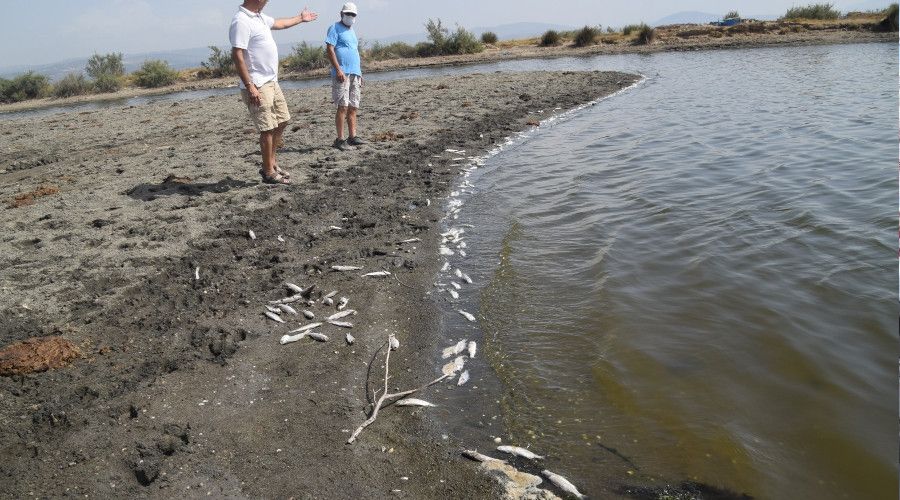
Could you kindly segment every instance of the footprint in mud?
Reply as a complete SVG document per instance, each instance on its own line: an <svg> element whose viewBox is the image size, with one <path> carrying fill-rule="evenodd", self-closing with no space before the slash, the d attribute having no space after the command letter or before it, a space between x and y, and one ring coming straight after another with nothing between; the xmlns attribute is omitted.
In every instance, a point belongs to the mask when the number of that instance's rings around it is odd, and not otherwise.
<svg viewBox="0 0 900 500"><path fill-rule="evenodd" d="M248 188L259 184L255 182L241 181L229 177L214 183L200 183L194 182L189 178L179 178L170 176L158 184L152 184L142 183L125 192L129 197L146 202L152 201L162 196L171 196L175 195L188 196L201 196L206 193L225 193L235 189Z"/></svg>

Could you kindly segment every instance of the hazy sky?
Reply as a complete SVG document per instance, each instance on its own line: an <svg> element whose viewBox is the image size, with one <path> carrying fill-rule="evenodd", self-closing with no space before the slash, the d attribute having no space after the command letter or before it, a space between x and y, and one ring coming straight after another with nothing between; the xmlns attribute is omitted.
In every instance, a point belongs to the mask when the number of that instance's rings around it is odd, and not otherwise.
<svg viewBox="0 0 900 500"><path fill-rule="evenodd" d="M8 2L0 26L0 66L49 63L99 53L115 52L137 53L227 44L227 27L241 0L39 0ZM370 40L387 36L423 32L423 23L429 18L441 18L447 26L458 24L466 27L491 26L519 22L537 22L578 26L587 24L618 25L641 21L651 22L680 11L699 11L720 14L735 8L745 15L782 14L788 7L815 2L799 0L568 0L543 1L526 0L358 0L360 15L356 28L362 37ZM275 34L278 43L292 43L304 40L321 40L329 23L336 21L342 2L321 0L296 1L270 0L265 12L274 17L293 16L306 5L321 15L317 22L303 25ZM886 5L891 0L847 0L834 2L837 8L847 10L869 2Z"/></svg>

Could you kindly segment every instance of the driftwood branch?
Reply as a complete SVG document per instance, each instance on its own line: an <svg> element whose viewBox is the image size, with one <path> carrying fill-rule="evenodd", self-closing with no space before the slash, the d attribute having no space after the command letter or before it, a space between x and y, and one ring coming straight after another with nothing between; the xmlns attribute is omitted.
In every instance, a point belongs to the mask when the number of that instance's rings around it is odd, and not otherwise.
<svg viewBox="0 0 900 500"><path fill-rule="evenodd" d="M388 344L385 361L385 372L383 393L376 402L372 413L368 419L355 430L347 442L349 444L353 443L362 431L376 420L380 409L384 406L385 402L410 395L425 389L446 379L448 376L444 375L420 387L410 390L394 393L388 393L389 369L390 354L392 350Z"/></svg>

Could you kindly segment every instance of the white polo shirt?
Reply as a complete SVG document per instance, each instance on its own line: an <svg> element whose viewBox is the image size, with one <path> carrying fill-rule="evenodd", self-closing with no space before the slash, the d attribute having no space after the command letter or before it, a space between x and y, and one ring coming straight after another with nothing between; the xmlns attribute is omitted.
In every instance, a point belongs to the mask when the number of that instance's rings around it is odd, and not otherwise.
<svg viewBox="0 0 900 500"><path fill-rule="evenodd" d="M261 13L255 13L241 6L232 21L229 32L230 44L236 48L245 49L247 53L245 59L252 82L258 87L272 81L277 81L279 61L277 47L271 32L271 28L275 22L274 18ZM245 88L244 84L240 81L240 87Z"/></svg>

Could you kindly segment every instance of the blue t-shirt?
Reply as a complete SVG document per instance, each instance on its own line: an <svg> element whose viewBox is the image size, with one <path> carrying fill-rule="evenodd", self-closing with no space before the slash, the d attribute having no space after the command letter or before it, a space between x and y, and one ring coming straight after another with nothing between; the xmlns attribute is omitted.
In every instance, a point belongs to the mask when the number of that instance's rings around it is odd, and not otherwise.
<svg viewBox="0 0 900 500"><path fill-rule="evenodd" d="M327 45L331 45L335 47L335 54L343 72L348 75L355 75L362 76L360 57L358 50L358 39L356 34L353 29L346 26L341 22L337 22L329 28L325 42ZM332 67L332 75L336 75L336 71Z"/></svg>

